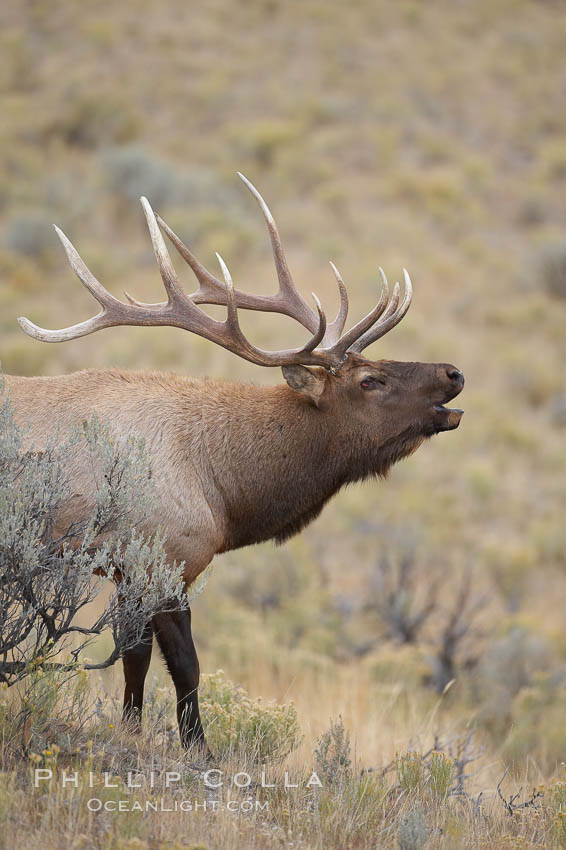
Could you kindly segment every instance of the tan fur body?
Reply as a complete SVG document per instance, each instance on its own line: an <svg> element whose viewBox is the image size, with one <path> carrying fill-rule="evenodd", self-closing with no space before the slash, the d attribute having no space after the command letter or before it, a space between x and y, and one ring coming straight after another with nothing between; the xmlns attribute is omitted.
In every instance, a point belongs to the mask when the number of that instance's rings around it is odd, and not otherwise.
<svg viewBox="0 0 566 850"><path fill-rule="evenodd" d="M439 383L436 364L397 364L383 360L374 364L354 354L337 377L319 370L315 379L323 386L316 404L310 394L298 392L285 384L268 387L187 378L171 374L109 370L89 370L65 376L27 378L6 376L6 386L20 426L29 425L25 448L40 451L58 429L62 437L69 426L90 420L93 414L109 426L119 444L133 434L145 438L156 492L155 513L146 521L145 533L164 532L169 560L185 561L185 579L188 584L208 565L216 553L272 538L282 540L297 532L319 513L326 501L345 483L374 474L385 474L391 463L410 453L430 434L415 414L414 396L404 393L412 404L405 411L397 399L383 401L377 417L373 408L365 409L354 395L360 374L377 369L393 378L402 366L404 383L410 388L412 366L417 387L431 395L422 371L426 369L429 381ZM69 461L67 472L73 495L58 518L61 529L83 516L93 505L93 481L86 452L77 451Z"/></svg>

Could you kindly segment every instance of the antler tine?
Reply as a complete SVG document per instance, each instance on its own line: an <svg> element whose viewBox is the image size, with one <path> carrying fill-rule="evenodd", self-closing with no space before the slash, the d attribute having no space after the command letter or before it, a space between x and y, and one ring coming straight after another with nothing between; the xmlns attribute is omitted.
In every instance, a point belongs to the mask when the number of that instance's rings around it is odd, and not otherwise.
<svg viewBox="0 0 566 850"><path fill-rule="evenodd" d="M332 353L337 355L344 359L347 351L351 349L352 344L374 324L383 313L387 306L389 295L389 287L385 276L382 272L382 284L380 298L376 306L344 335L339 340L330 350Z"/></svg>
<svg viewBox="0 0 566 850"><path fill-rule="evenodd" d="M236 340L237 348L231 348L237 354L259 365L274 366L281 365L300 364L305 362L305 356L314 365L320 365L320 359L312 354L312 359L308 357L320 343L324 336L326 329L326 318L318 298L314 293L312 293L318 313L318 328L309 341L300 349L275 352L268 352L252 345L244 335L239 324L238 311L232 279L228 267L221 256L217 251L216 255L223 274L226 286L226 297L227 315L225 327L229 328L232 337Z"/></svg>
<svg viewBox="0 0 566 850"><path fill-rule="evenodd" d="M395 283L391 297L382 314L381 321L386 320L392 315L394 314L398 306L400 297L400 291L399 284ZM348 348L349 351L355 351L359 353L362 350L363 346L357 347L359 342L362 338L367 337L374 327L380 324L377 320L374 324L370 325L369 329L355 340ZM380 273L384 276L382 269L380 267Z"/></svg>
<svg viewBox="0 0 566 850"><path fill-rule="evenodd" d="M235 298L233 282L228 268L220 254L216 251L216 256L220 265L225 281L225 289L227 313L225 324L230 328L232 334L243 350L250 354L255 354L254 348L248 341L242 331L239 323L238 310Z"/></svg>
<svg viewBox="0 0 566 850"><path fill-rule="evenodd" d="M120 301L110 294L94 276L90 271L69 239L57 225L53 225L56 233L62 244L70 264L73 270L79 279L98 302L105 308L112 304L121 305Z"/></svg>
<svg viewBox="0 0 566 850"><path fill-rule="evenodd" d="M267 204L257 189L241 172L237 172L238 177L242 180L256 200L265 220L269 232L276 269L279 282L279 291L276 298L287 303L293 310L292 315L305 326L312 330L314 315L305 301L296 288L286 261L280 237L275 221Z"/></svg>
<svg viewBox="0 0 566 850"><path fill-rule="evenodd" d="M143 302L139 301L132 296L125 290L123 290L125 296L127 300L131 306L148 308L149 307L160 307L166 306L169 302L163 302L151 303Z"/></svg>
<svg viewBox="0 0 566 850"><path fill-rule="evenodd" d="M186 296L181 286L157 223L155 215L147 198L142 196L141 201L161 277L168 296L168 303L172 304L180 300L186 300Z"/></svg>
<svg viewBox="0 0 566 850"><path fill-rule="evenodd" d="M28 335L40 341L49 342L63 342L89 334L95 331L112 325L114 321L113 317L121 313L126 306L107 291L90 271L71 242L58 227L54 225L55 230L60 240L73 270L81 282L99 303L102 309L97 315L70 327L58 330L49 330L36 325L25 317L19 317L18 322L23 331Z"/></svg>
<svg viewBox="0 0 566 850"><path fill-rule="evenodd" d="M411 280L407 270L403 269L405 288L405 292L403 300L398 308L399 296L399 285L396 284L393 298L390 305L380 321L360 337L349 347L348 351L360 352L372 343L386 334L402 320L411 305L413 292Z"/></svg>
<svg viewBox="0 0 566 850"><path fill-rule="evenodd" d="M199 290L188 297L196 304L203 303L224 304L226 296L224 285L202 265L188 247L157 213L156 220L174 246L193 271L199 283Z"/></svg>
<svg viewBox="0 0 566 850"><path fill-rule="evenodd" d="M347 291L343 280L338 270L332 261L329 261L337 282L340 296L340 306L336 318L327 328L322 344L324 348L329 348L337 343L342 333L348 313L348 309L349 305Z"/></svg>

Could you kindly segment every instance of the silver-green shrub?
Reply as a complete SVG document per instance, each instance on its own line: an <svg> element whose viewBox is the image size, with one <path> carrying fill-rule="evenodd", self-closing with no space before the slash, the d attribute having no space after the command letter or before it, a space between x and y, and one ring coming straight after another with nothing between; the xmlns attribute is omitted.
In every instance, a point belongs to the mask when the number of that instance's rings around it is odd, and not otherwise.
<svg viewBox="0 0 566 850"><path fill-rule="evenodd" d="M168 565L161 537L144 538L139 525L152 509L152 491L147 458L142 441L131 437L126 446L117 447L107 427L94 418L65 436L55 435L42 452L24 452L22 432L15 423L9 397L0 403L0 681L11 685L37 669L55 668L71 673L78 665L82 650L94 637L110 631L114 647L104 662L84 664L85 669L106 667L114 663L126 649L139 641L146 622L158 611L183 609L188 604L182 580L182 565ZM96 496L91 514L61 531L56 524L57 510L70 495L65 473L65 460L70 452L88 451ZM109 578L116 579L112 597L92 623L77 625L76 615L97 596Z"/></svg>

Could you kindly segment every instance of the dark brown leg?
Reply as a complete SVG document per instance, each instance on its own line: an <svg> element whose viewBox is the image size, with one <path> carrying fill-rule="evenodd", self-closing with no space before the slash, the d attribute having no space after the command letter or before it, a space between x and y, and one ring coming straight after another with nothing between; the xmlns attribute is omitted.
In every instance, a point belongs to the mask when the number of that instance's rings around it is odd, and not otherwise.
<svg viewBox="0 0 566 850"><path fill-rule="evenodd" d="M143 700L144 683L151 659L153 635L151 622L147 622L141 641L123 654L123 666L125 681L125 687L123 709L123 719L134 723L139 730L141 724L141 719Z"/></svg>
<svg viewBox="0 0 566 850"><path fill-rule="evenodd" d="M177 701L177 715L181 742L185 750L195 744L199 744L208 758L210 754L206 742L199 712L198 699L199 665L191 631L191 611L187 610L155 615L152 621L155 635L176 689Z"/></svg>

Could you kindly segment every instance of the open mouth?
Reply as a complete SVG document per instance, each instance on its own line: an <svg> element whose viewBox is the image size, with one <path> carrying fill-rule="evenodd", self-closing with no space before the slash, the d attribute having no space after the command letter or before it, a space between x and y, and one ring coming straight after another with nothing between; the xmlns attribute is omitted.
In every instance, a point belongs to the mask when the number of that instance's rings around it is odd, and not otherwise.
<svg viewBox="0 0 566 850"><path fill-rule="evenodd" d="M436 404L432 406L436 413L440 415L440 420L438 423L438 430L452 430L458 427L459 424L464 411L463 409L455 408L449 408L441 404Z"/></svg>
<svg viewBox="0 0 566 850"><path fill-rule="evenodd" d="M452 430L458 427L464 411L459 408L450 408L444 405L460 394L464 386L464 376L460 370L450 365L441 367L446 372L446 376L449 380L449 386L447 387L443 377L443 381L445 390L442 397L442 400L432 404L432 408L434 417L432 426L436 432L443 431Z"/></svg>

